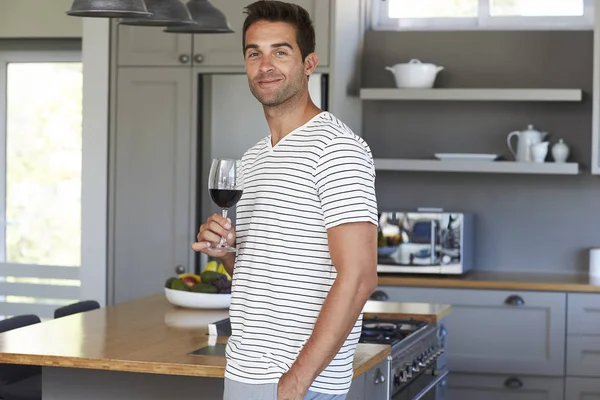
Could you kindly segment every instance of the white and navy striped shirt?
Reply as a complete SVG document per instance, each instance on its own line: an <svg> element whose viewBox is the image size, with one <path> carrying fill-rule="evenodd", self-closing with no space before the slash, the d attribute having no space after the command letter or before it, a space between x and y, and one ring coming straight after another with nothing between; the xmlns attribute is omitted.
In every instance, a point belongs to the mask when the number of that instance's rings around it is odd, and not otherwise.
<svg viewBox="0 0 600 400"><path fill-rule="evenodd" d="M336 277L336 271L331 261L326 230L343 223L366 221L377 224L377 208L375 190L375 171L370 149L365 142L329 112L322 112L292 132L273 147L269 135L246 152L242 159L243 194L236 208L237 253L234 270L230 316L232 331L227 347L227 364L225 376L230 379L251 384L275 383L292 365L311 334L323 303ZM332 394L345 394L350 387L353 374L353 356L361 331L362 313L338 354L312 384L310 391Z"/></svg>

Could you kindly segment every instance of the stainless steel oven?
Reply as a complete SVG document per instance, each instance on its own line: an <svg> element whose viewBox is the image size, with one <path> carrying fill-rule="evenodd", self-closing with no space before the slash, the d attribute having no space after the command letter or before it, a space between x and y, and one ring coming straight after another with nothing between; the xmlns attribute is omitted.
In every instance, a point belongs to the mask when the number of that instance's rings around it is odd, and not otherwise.
<svg viewBox="0 0 600 400"><path fill-rule="evenodd" d="M429 368L421 372L419 375L415 376L413 380L401 390L391 397L394 400L446 400L446 381L448 374L447 368L443 368L439 369L434 367L435 368Z"/></svg>
<svg viewBox="0 0 600 400"><path fill-rule="evenodd" d="M378 272L383 273L455 274L462 274L472 268L473 258L473 214L458 212L430 211L387 211L379 213L378 242Z"/></svg>

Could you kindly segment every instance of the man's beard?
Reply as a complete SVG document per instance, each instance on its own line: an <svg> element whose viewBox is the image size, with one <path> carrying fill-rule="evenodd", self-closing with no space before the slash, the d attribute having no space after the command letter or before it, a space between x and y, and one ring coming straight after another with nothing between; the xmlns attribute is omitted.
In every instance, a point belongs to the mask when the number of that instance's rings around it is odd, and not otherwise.
<svg viewBox="0 0 600 400"><path fill-rule="evenodd" d="M264 106L271 107L275 107L281 105L300 92L302 87L302 80L303 76L301 75L297 78L293 80L283 80L278 88L276 92L272 92L267 94L261 91L258 81L264 80L284 78L279 76L270 76L260 75L254 80L254 84L250 84L250 89L255 98Z"/></svg>

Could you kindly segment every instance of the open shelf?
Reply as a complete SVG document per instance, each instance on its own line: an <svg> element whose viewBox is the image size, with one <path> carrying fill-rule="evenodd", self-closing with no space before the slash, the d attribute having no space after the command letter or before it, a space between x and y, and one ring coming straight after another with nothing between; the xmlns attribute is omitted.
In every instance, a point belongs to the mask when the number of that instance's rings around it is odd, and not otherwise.
<svg viewBox="0 0 600 400"><path fill-rule="evenodd" d="M473 161L451 160L404 159L386 159L378 158L374 160L376 170L381 171L416 171L449 172L484 173L527 174L579 175L579 163L561 163L547 162L543 163L504 161Z"/></svg>
<svg viewBox="0 0 600 400"><path fill-rule="evenodd" d="M530 101L553 102L561 101L570 102L582 101L582 89L490 89L483 88L469 89L448 89L444 88L422 89L373 88L364 88L360 90L360 98L364 100L415 100L448 101Z"/></svg>

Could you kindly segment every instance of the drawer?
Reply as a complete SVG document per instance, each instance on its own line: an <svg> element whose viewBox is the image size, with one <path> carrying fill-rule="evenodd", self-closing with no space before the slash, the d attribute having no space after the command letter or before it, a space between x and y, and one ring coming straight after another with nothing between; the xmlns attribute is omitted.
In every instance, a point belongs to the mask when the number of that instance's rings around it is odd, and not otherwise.
<svg viewBox="0 0 600 400"><path fill-rule="evenodd" d="M577 378L567 377L565 386L565 400L600 400L600 379L584 378Z"/></svg>
<svg viewBox="0 0 600 400"><path fill-rule="evenodd" d="M456 374L450 373L447 379L446 400L559 400L563 400L564 379L511 375Z"/></svg>
<svg viewBox="0 0 600 400"><path fill-rule="evenodd" d="M600 336L590 336L568 335L567 338L567 375L571 376L592 377L600 377Z"/></svg>
<svg viewBox="0 0 600 400"><path fill-rule="evenodd" d="M600 294L568 294L568 319L567 330L568 334L581 334L600 335Z"/></svg>
<svg viewBox="0 0 600 400"><path fill-rule="evenodd" d="M498 374L520 374L527 375L564 376L565 350L566 293L526 292L518 292L498 290L449 289L381 286L377 289L386 292L390 301L437 303L451 304L453 312L440 322L447 328L446 353L450 371Z"/></svg>

